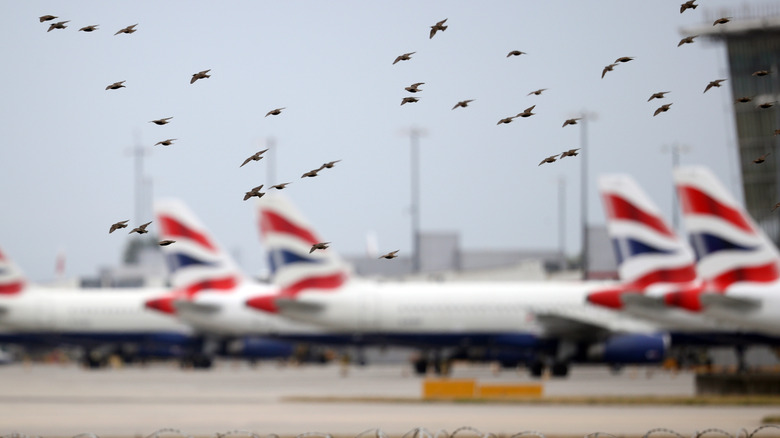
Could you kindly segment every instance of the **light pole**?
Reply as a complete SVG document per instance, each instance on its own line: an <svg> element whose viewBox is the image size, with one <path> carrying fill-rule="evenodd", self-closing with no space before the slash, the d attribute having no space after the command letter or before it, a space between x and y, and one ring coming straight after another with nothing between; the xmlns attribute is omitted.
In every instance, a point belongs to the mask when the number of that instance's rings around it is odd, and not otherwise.
<svg viewBox="0 0 780 438"><path fill-rule="evenodd" d="M588 166L587 162L588 152L588 138L587 129L589 120L596 120L596 114L582 110L580 114L580 143L581 165L581 191L580 195L581 223L582 255L581 254L582 273L583 279L588 279L588 273L589 263L588 256L588 216L587 202L588 186Z"/></svg>
<svg viewBox="0 0 780 438"><path fill-rule="evenodd" d="M410 209L411 217L412 247L413 247L412 264L412 273L418 273L421 267L420 252L420 203L419 150L419 138L426 135L426 130L413 126L407 132L410 138L410 167L411 189L411 205Z"/></svg>
<svg viewBox="0 0 780 438"><path fill-rule="evenodd" d="M687 153L690 149L690 147L686 145L680 145L675 143L670 146L664 144L661 149L665 154L668 150L671 154L672 160L672 170L674 171L679 165L679 157L680 153ZM673 193L672 200L672 218L674 231L679 232L679 217L677 197L676 189L674 184L672 184L672 189Z"/></svg>
<svg viewBox="0 0 780 438"><path fill-rule="evenodd" d="M565 243L565 202L566 182L564 176L560 175L558 178L558 206L559 248L561 263L560 261L561 270L564 270L566 266Z"/></svg>

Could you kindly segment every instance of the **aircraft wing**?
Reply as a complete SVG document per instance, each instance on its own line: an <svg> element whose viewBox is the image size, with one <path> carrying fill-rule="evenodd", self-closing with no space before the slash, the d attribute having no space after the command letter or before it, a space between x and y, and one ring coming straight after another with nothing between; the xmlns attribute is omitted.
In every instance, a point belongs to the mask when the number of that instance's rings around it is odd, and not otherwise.
<svg viewBox="0 0 780 438"><path fill-rule="evenodd" d="M581 308L569 308L565 309L553 309L535 312L536 320L542 327L546 335L580 339L591 339L603 337L615 333L650 333L655 331L655 326L649 323L632 318L615 318L614 314L606 315L600 310L594 312L593 309Z"/></svg>
<svg viewBox="0 0 780 438"><path fill-rule="evenodd" d="M700 298L703 306L707 308L715 308L725 310L740 312L747 312L754 311L760 308L761 304L759 300L741 297L737 297L716 293L704 293Z"/></svg>

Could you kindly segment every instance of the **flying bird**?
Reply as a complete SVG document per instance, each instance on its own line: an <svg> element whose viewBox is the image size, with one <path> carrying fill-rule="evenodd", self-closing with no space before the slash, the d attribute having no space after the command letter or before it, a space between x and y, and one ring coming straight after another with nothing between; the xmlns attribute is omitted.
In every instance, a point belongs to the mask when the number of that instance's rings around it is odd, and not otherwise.
<svg viewBox="0 0 780 438"><path fill-rule="evenodd" d="M694 9L698 6L694 2L697 0L688 0L680 6L680 13L683 13L685 10L690 9Z"/></svg>
<svg viewBox="0 0 780 438"><path fill-rule="evenodd" d="M752 73L752 76L762 77L768 75L770 72L767 70L759 70Z"/></svg>
<svg viewBox="0 0 780 438"><path fill-rule="evenodd" d="M718 19L713 22L713 26L720 24L724 24L729 22L730 21L732 17L723 17Z"/></svg>
<svg viewBox="0 0 780 438"><path fill-rule="evenodd" d="M602 78L603 78L607 72L612 71L613 71L614 67L618 65L619 64L613 63L613 64L606 65L602 71L601 79Z"/></svg>
<svg viewBox="0 0 780 438"><path fill-rule="evenodd" d="M507 58L511 56L519 56L523 54L527 54L527 53L522 51L516 50L511 50L506 56Z"/></svg>
<svg viewBox="0 0 780 438"><path fill-rule="evenodd" d="M199 79L210 78L210 74L206 74L211 70L209 69L207 70L201 71L197 73L193 74L191 79L190 84L192 84Z"/></svg>
<svg viewBox="0 0 780 438"><path fill-rule="evenodd" d="M773 135L775 136L780 135L780 129L776 129L775 128L774 133Z"/></svg>
<svg viewBox="0 0 780 438"><path fill-rule="evenodd" d="M507 124L511 122L515 117L516 116L510 116L512 117L507 117L502 119L498 121L497 125L500 124Z"/></svg>
<svg viewBox="0 0 780 438"><path fill-rule="evenodd" d="M775 102L766 102L758 105L758 108L765 109L769 108L773 106L774 106Z"/></svg>
<svg viewBox="0 0 780 438"><path fill-rule="evenodd" d="M149 232L145 228L153 222L150 221L140 226L135 228L127 234L131 234L135 232L139 234L144 234Z"/></svg>
<svg viewBox="0 0 780 438"><path fill-rule="evenodd" d="M567 126L568 125L573 125L577 124L577 121L583 119L580 117L578 118L572 118L565 120L565 121L562 126L563 127Z"/></svg>
<svg viewBox="0 0 780 438"><path fill-rule="evenodd" d="M315 177L319 174L318 173L322 168L321 166L320 168L308 171L301 176L301 178L310 177Z"/></svg>
<svg viewBox="0 0 780 438"><path fill-rule="evenodd" d="M540 162L538 166L540 166L543 164L547 163L551 163L555 162L557 157L560 154L555 154L544 159Z"/></svg>
<svg viewBox="0 0 780 438"><path fill-rule="evenodd" d="M407 87L405 87L405 90L412 93L415 93L423 90L418 88L419 86L425 84L422 82L418 82L420 83L414 83Z"/></svg>
<svg viewBox="0 0 780 438"><path fill-rule="evenodd" d="M400 105L403 105L407 103L415 103L419 101L419 98L415 97L404 97Z"/></svg>
<svg viewBox="0 0 780 438"><path fill-rule="evenodd" d="M63 21L51 24L50 25L47 31L48 32L49 32L54 29L64 29L68 27L65 24L69 22L71 20L66 20L68 21Z"/></svg>
<svg viewBox="0 0 780 438"><path fill-rule="evenodd" d="M263 185L261 184L262 185L253 188L249 191L245 192L243 199L245 201L252 197L256 197L261 198L265 193L259 191L262 189Z"/></svg>
<svg viewBox="0 0 780 438"><path fill-rule="evenodd" d="M517 114L515 117L521 117L526 118L536 114L531 111L535 108L535 105L532 106L527 108L522 112Z"/></svg>
<svg viewBox="0 0 780 438"><path fill-rule="evenodd" d="M691 44L694 42L694 38L698 37L698 35L693 35L695 36L688 36L680 40L677 47L679 47L684 44Z"/></svg>
<svg viewBox="0 0 780 438"><path fill-rule="evenodd" d="M270 115L278 115L287 107L283 107L281 108L277 108L272 110L268 112L265 116L266 117Z"/></svg>
<svg viewBox="0 0 780 438"><path fill-rule="evenodd" d="M634 59L634 57L620 57L615 60L615 63L625 63L630 61Z"/></svg>
<svg viewBox="0 0 780 438"><path fill-rule="evenodd" d="M582 148L577 148L575 149L570 149L561 153L560 158L561 159L568 156L577 156L578 154L578 152L576 152Z"/></svg>
<svg viewBox="0 0 780 438"><path fill-rule="evenodd" d="M167 246L173 243L175 243L175 240L171 240L165 239L167 240L160 240L158 243L159 246Z"/></svg>
<svg viewBox="0 0 780 438"><path fill-rule="evenodd" d="M771 153L772 152L768 152L753 160L753 163L758 164L764 163L766 159Z"/></svg>
<svg viewBox="0 0 780 438"><path fill-rule="evenodd" d="M291 184L291 182L285 182L287 183L282 183L270 186L269 189L275 189L280 190L284 189L287 185Z"/></svg>
<svg viewBox="0 0 780 438"><path fill-rule="evenodd" d="M125 221L120 221L115 223L111 225L109 232L109 233L113 233L115 230L125 228L128 226L127 223L130 220L123 220Z"/></svg>
<svg viewBox="0 0 780 438"><path fill-rule="evenodd" d="M49 21L58 18L57 16L49 15L48 14L46 15L40 16L39 19L40 22Z"/></svg>
<svg viewBox="0 0 780 438"><path fill-rule="evenodd" d="M443 25L447 21L446 17L445 19L438 22L434 25L429 27L431 27L431 29L429 39L432 39L434 35L435 35L437 31L444 31L446 30L448 26Z"/></svg>
<svg viewBox="0 0 780 438"><path fill-rule="evenodd" d="M752 101L752 97L747 96L743 96L736 99L735 98L735 102L740 103L745 103L750 102Z"/></svg>
<svg viewBox="0 0 780 438"><path fill-rule="evenodd" d="M474 101L474 99L468 99L470 100L466 100L460 101L453 106L452 109L453 110L459 107L465 108L466 107L467 107L470 102Z"/></svg>
<svg viewBox="0 0 780 438"><path fill-rule="evenodd" d="M243 167L243 166L251 161L260 161L263 157L261 155L270 149L265 149L258 152L257 152L244 160L244 162L238 167Z"/></svg>
<svg viewBox="0 0 780 438"><path fill-rule="evenodd" d="M541 95L543 91L548 90L545 88L541 88L543 89L538 89L531 92L527 94L527 96L534 95Z"/></svg>
<svg viewBox="0 0 780 438"><path fill-rule="evenodd" d="M726 81L726 79L717 79L719 80L710 81L706 87L705 88L704 93L706 93L710 88L715 87L720 87L722 82Z"/></svg>
<svg viewBox="0 0 780 438"><path fill-rule="evenodd" d="M401 250L396 250L389 252L377 258L381 259L383 258L386 259L392 259L397 257L397 253Z"/></svg>
<svg viewBox="0 0 780 438"><path fill-rule="evenodd" d="M316 250L320 249L321 250L327 249L330 242L319 242L321 243L316 243L312 245L309 253L311 253Z"/></svg>
<svg viewBox="0 0 780 438"><path fill-rule="evenodd" d="M167 122L174 117L166 117L168 118L163 118L155 120L150 121L150 123L153 123L157 125L164 125L170 122Z"/></svg>
<svg viewBox="0 0 780 438"><path fill-rule="evenodd" d="M656 116L662 112L667 112L672 104L673 103L668 103L670 104L665 104L655 110L653 116Z"/></svg>
<svg viewBox="0 0 780 438"><path fill-rule="evenodd" d="M97 30L97 29L99 25L89 25L79 29L79 31L90 32Z"/></svg>
<svg viewBox="0 0 780 438"><path fill-rule="evenodd" d="M333 168L337 162L339 162L342 160L334 160L336 161L331 161L323 164L319 169L320 170L327 168Z"/></svg>
<svg viewBox="0 0 780 438"><path fill-rule="evenodd" d="M400 61L403 61L411 59L411 55L415 54L417 52L408 52L410 53L405 53L401 55L398 56L393 63L394 64L395 64Z"/></svg>
<svg viewBox="0 0 780 438"><path fill-rule="evenodd" d="M649 102L650 101L654 99L660 99L664 98L665 94L669 93L669 91L662 91L664 92L659 92L653 93L647 101Z"/></svg>
<svg viewBox="0 0 780 438"><path fill-rule="evenodd" d="M124 80L122 81L116 82L107 86L106 89L107 90L114 90L125 87L123 84L123 83L127 81Z"/></svg>
<svg viewBox="0 0 780 438"><path fill-rule="evenodd" d="M135 27L139 24L134 24L121 29L115 33L115 35L122 34L130 34L135 32L136 31Z"/></svg>
<svg viewBox="0 0 780 438"><path fill-rule="evenodd" d="M779 202L775 204L771 210L771 211L775 211L776 209L780 208L780 202Z"/></svg>
<svg viewBox="0 0 780 438"><path fill-rule="evenodd" d="M160 141L156 143L155 144L155 145L170 146L176 139L165 139L167 140Z"/></svg>

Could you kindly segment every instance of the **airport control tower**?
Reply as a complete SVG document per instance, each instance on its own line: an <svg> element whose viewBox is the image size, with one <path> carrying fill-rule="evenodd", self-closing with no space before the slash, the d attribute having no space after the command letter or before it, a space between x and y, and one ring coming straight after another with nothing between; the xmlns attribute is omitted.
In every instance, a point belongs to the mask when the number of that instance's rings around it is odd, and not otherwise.
<svg viewBox="0 0 780 438"><path fill-rule="evenodd" d="M728 79L735 101L733 105L739 149L740 166L746 207L753 218L776 244L780 243L780 209L772 211L773 206L780 201L780 136L774 133L780 129L780 5L775 4L761 6L747 5L725 10L708 11L719 15L708 15L707 20L701 27L683 29L684 36L695 35L726 44L730 75ZM762 164L754 164L754 160L767 152L771 153ZM727 23L714 25L715 20L725 17L731 20Z"/></svg>

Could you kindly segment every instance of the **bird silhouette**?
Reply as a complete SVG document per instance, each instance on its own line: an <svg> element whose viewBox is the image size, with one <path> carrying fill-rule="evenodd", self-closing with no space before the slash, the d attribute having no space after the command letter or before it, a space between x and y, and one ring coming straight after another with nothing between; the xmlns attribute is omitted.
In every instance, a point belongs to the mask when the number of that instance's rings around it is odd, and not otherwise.
<svg viewBox="0 0 780 438"><path fill-rule="evenodd" d="M547 90L547 88L542 88L533 91L527 94L527 96L534 95L541 95L543 91Z"/></svg>
<svg viewBox="0 0 780 438"><path fill-rule="evenodd" d="M153 222L150 221L135 228L128 233L129 234L135 233L142 234L148 233L147 229L145 228Z"/></svg>
<svg viewBox="0 0 780 438"><path fill-rule="evenodd" d="M527 108L522 112L517 114L515 117L521 117L526 118L536 114L531 111L535 108L535 105L531 105L533 106Z"/></svg>
<svg viewBox="0 0 780 438"><path fill-rule="evenodd" d="M321 166L320 168L311 170L307 172L304 173L301 177L301 178L310 177L315 177L319 174L318 173L322 168Z"/></svg>
<svg viewBox="0 0 780 438"><path fill-rule="evenodd" d="M578 155L578 151L582 148L578 148L574 149L570 149L561 153L560 155L560 159L563 159L564 157L571 156L576 156Z"/></svg>
<svg viewBox="0 0 780 438"><path fill-rule="evenodd" d="M507 117L502 119L498 121L497 125L502 124L506 124L511 123L511 121L516 117L514 116L510 116L512 117Z"/></svg>
<svg viewBox="0 0 780 438"><path fill-rule="evenodd" d="M565 120L562 126L563 127L567 126L568 125L573 125L577 124L577 121L583 119L580 117L578 118L572 118Z"/></svg>
<svg viewBox="0 0 780 438"><path fill-rule="evenodd" d="M415 103L419 101L419 98L415 97L404 97L400 105L403 105L407 103Z"/></svg>
<svg viewBox="0 0 780 438"><path fill-rule="evenodd" d="M49 21L58 18L57 16L49 15L48 14L46 15L40 16L39 19L40 22Z"/></svg>
<svg viewBox="0 0 780 438"><path fill-rule="evenodd" d="M243 200L245 201L251 198L252 197L256 197L261 198L265 193L259 191L262 189L263 185L261 184L262 185L253 188L245 193Z"/></svg>
<svg viewBox="0 0 780 438"><path fill-rule="evenodd" d="M275 189L280 190L284 189L287 185L291 184L291 182L285 182L287 183L282 183L270 186L269 189Z"/></svg>
<svg viewBox="0 0 780 438"><path fill-rule="evenodd" d="M398 56L393 63L394 64L395 64L400 61L403 61L411 59L411 55L415 54L417 52L408 52L410 53L405 53L401 55Z"/></svg>
<svg viewBox="0 0 780 438"><path fill-rule="evenodd" d="M613 64L606 65L602 71L601 79L602 78L603 78L607 72L612 71L613 71L614 67L618 65L619 64L613 63Z"/></svg>
<svg viewBox="0 0 780 438"><path fill-rule="evenodd" d="M193 74L191 79L190 84L192 84L199 79L210 78L210 74L206 74L211 70L209 69L207 70L201 71L197 73Z"/></svg>
<svg viewBox="0 0 780 438"><path fill-rule="evenodd" d="M156 143L155 144L155 145L170 146L176 139L165 139L167 140L160 141Z"/></svg>
<svg viewBox="0 0 780 438"><path fill-rule="evenodd" d="M270 111L264 116L267 117L270 115L278 115L287 107L283 107L281 108L277 108Z"/></svg>
<svg viewBox="0 0 780 438"><path fill-rule="evenodd" d="M774 107L775 102L765 102L758 105L758 108L764 109L771 108L773 105Z"/></svg>
<svg viewBox="0 0 780 438"><path fill-rule="evenodd" d="M51 24L50 25L47 31L48 32L55 29L64 29L68 27L65 24L69 22L71 20L66 20L68 21L63 21Z"/></svg>
<svg viewBox="0 0 780 438"><path fill-rule="evenodd" d="M720 24L724 24L729 22L730 21L732 17L721 17L723 18L719 18L713 22L713 26Z"/></svg>
<svg viewBox="0 0 780 438"><path fill-rule="evenodd" d="M620 57L615 60L615 63L625 63L630 61L634 59L634 57L629 57L623 56L625 57Z"/></svg>
<svg viewBox="0 0 780 438"><path fill-rule="evenodd" d="M540 162L538 166L540 166L543 164L547 163L551 163L555 162L557 157L560 154L555 154L544 159Z"/></svg>
<svg viewBox="0 0 780 438"><path fill-rule="evenodd" d="M125 221L120 221L113 224L110 227L109 233L113 233L115 230L125 228L129 225L126 224L130 221L128 220L123 220Z"/></svg>
<svg viewBox="0 0 780 438"><path fill-rule="evenodd" d="M269 150L270 149L266 149L259 151L244 160L244 162L238 167L243 167L243 166L251 161L259 161L263 158L262 156L265 152Z"/></svg>
<svg viewBox="0 0 780 438"><path fill-rule="evenodd" d="M716 79L718 80L710 81L708 84L705 88L704 93L708 92L707 91L713 87L720 87L722 82L726 81L726 79Z"/></svg>
<svg viewBox="0 0 780 438"><path fill-rule="evenodd" d="M677 47L679 47L684 44L691 44L694 42L694 38L698 37L698 35L693 35L695 36L688 36L680 40Z"/></svg>
<svg viewBox="0 0 780 438"><path fill-rule="evenodd" d="M661 99L665 97L665 94L669 93L669 91L665 91L663 92L658 92L654 93L648 98L648 102L654 99Z"/></svg>
<svg viewBox="0 0 780 438"><path fill-rule="evenodd" d="M171 240L165 239L167 240L160 240L158 243L159 246L167 246L171 244L176 242L175 240Z"/></svg>
<svg viewBox="0 0 780 438"><path fill-rule="evenodd" d="M668 111L672 103L668 103L670 104L665 104L655 110L653 116L656 116L661 113L664 112Z"/></svg>
<svg viewBox="0 0 780 438"><path fill-rule="evenodd" d="M125 87L123 84L124 84L125 80L117 82L115 82L107 86L106 89L107 90L114 90Z"/></svg>
<svg viewBox="0 0 780 438"><path fill-rule="evenodd" d="M90 32L97 30L99 25L87 25L89 26L85 26L79 29L79 31Z"/></svg>
<svg viewBox="0 0 780 438"><path fill-rule="evenodd" d="M429 27L431 27L429 38L430 39L432 39L435 34L439 31L444 31L446 30L448 26L443 25L447 21L446 17L445 19L438 22L434 25Z"/></svg>
<svg viewBox="0 0 780 438"><path fill-rule="evenodd" d="M776 209L780 208L780 202L779 202L775 204L771 210L771 211L775 211Z"/></svg>
<svg viewBox="0 0 780 438"><path fill-rule="evenodd" d="M319 169L320 170L327 168L329 169L334 167L336 163L340 162L342 160L335 160L333 161L327 162L322 165Z"/></svg>
<svg viewBox="0 0 780 438"><path fill-rule="evenodd" d="M157 125L164 125L170 122L167 122L174 117L166 117L168 118L163 118L155 120L150 121L150 123L153 123Z"/></svg>
<svg viewBox="0 0 780 438"><path fill-rule="evenodd" d="M309 253L311 253L315 251L316 250L323 250L328 248L328 245L332 242L319 242L321 243L316 243L312 245Z"/></svg>
<svg viewBox="0 0 780 438"><path fill-rule="evenodd" d="M460 101L453 106L452 109L453 110L459 107L465 108L466 107L467 107L470 102L474 101L474 99L468 99L470 100L466 100Z"/></svg>
<svg viewBox="0 0 780 438"><path fill-rule="evenodd" d="M527 53L522 51L516 50L511 50L506 56L507 58L513 56L519 56L523 54L527 54Z"/></svg>
<svg viewBox="0 0 780 438"><path fill-rule="evenodd" d="M401 250L394 250L378 257L380 259L384 258L385 259L392 259L397 257L397 253Z"/></svg>
<svg viewBox="0 0 780 438"><path fill-rule="evenodd" d="M411 84L410 86L406 87L405 88L406 91L413 93L415 93L423 90L418 88L419 86L424 84L423 82L419 82L417 83Z"/></svg>
<svg viewBox="0 0 780 438"><path fill-rule="evenodd" d="M770 71L768 70L759 70L752 73L752 76L761 77L768 75L769 75Z"/></svg>
<svg viewBox="0 0 780 438"><path fill-rule="evenodd" d="M758 164L764 163L766 159L771 153L772 152L768 152L753 160L753 163Z"/></svg>
<svg viewBox="0 0 780 438"><path fill-rule="evenodd" d="M123 34L130 34L135 32L136 31L135 27L139 24L134 24L121 29L114 34L114 35Z"/></svg>
<svg viewBox="0 0 780 438"><path fill-rule="evenodd" d="M752 97L747 96L743 96L736 99L735 98L735 102L740 103L745 103L750 102L752 101Z"/></svg>
<svg viewBox="0 0 780 438"><path fill-rule="evenodd" d="M694 2L697 0L688 0L680 6L680 13L683 13L685 10L690 9L694 9L698 6Z"/></svg>

